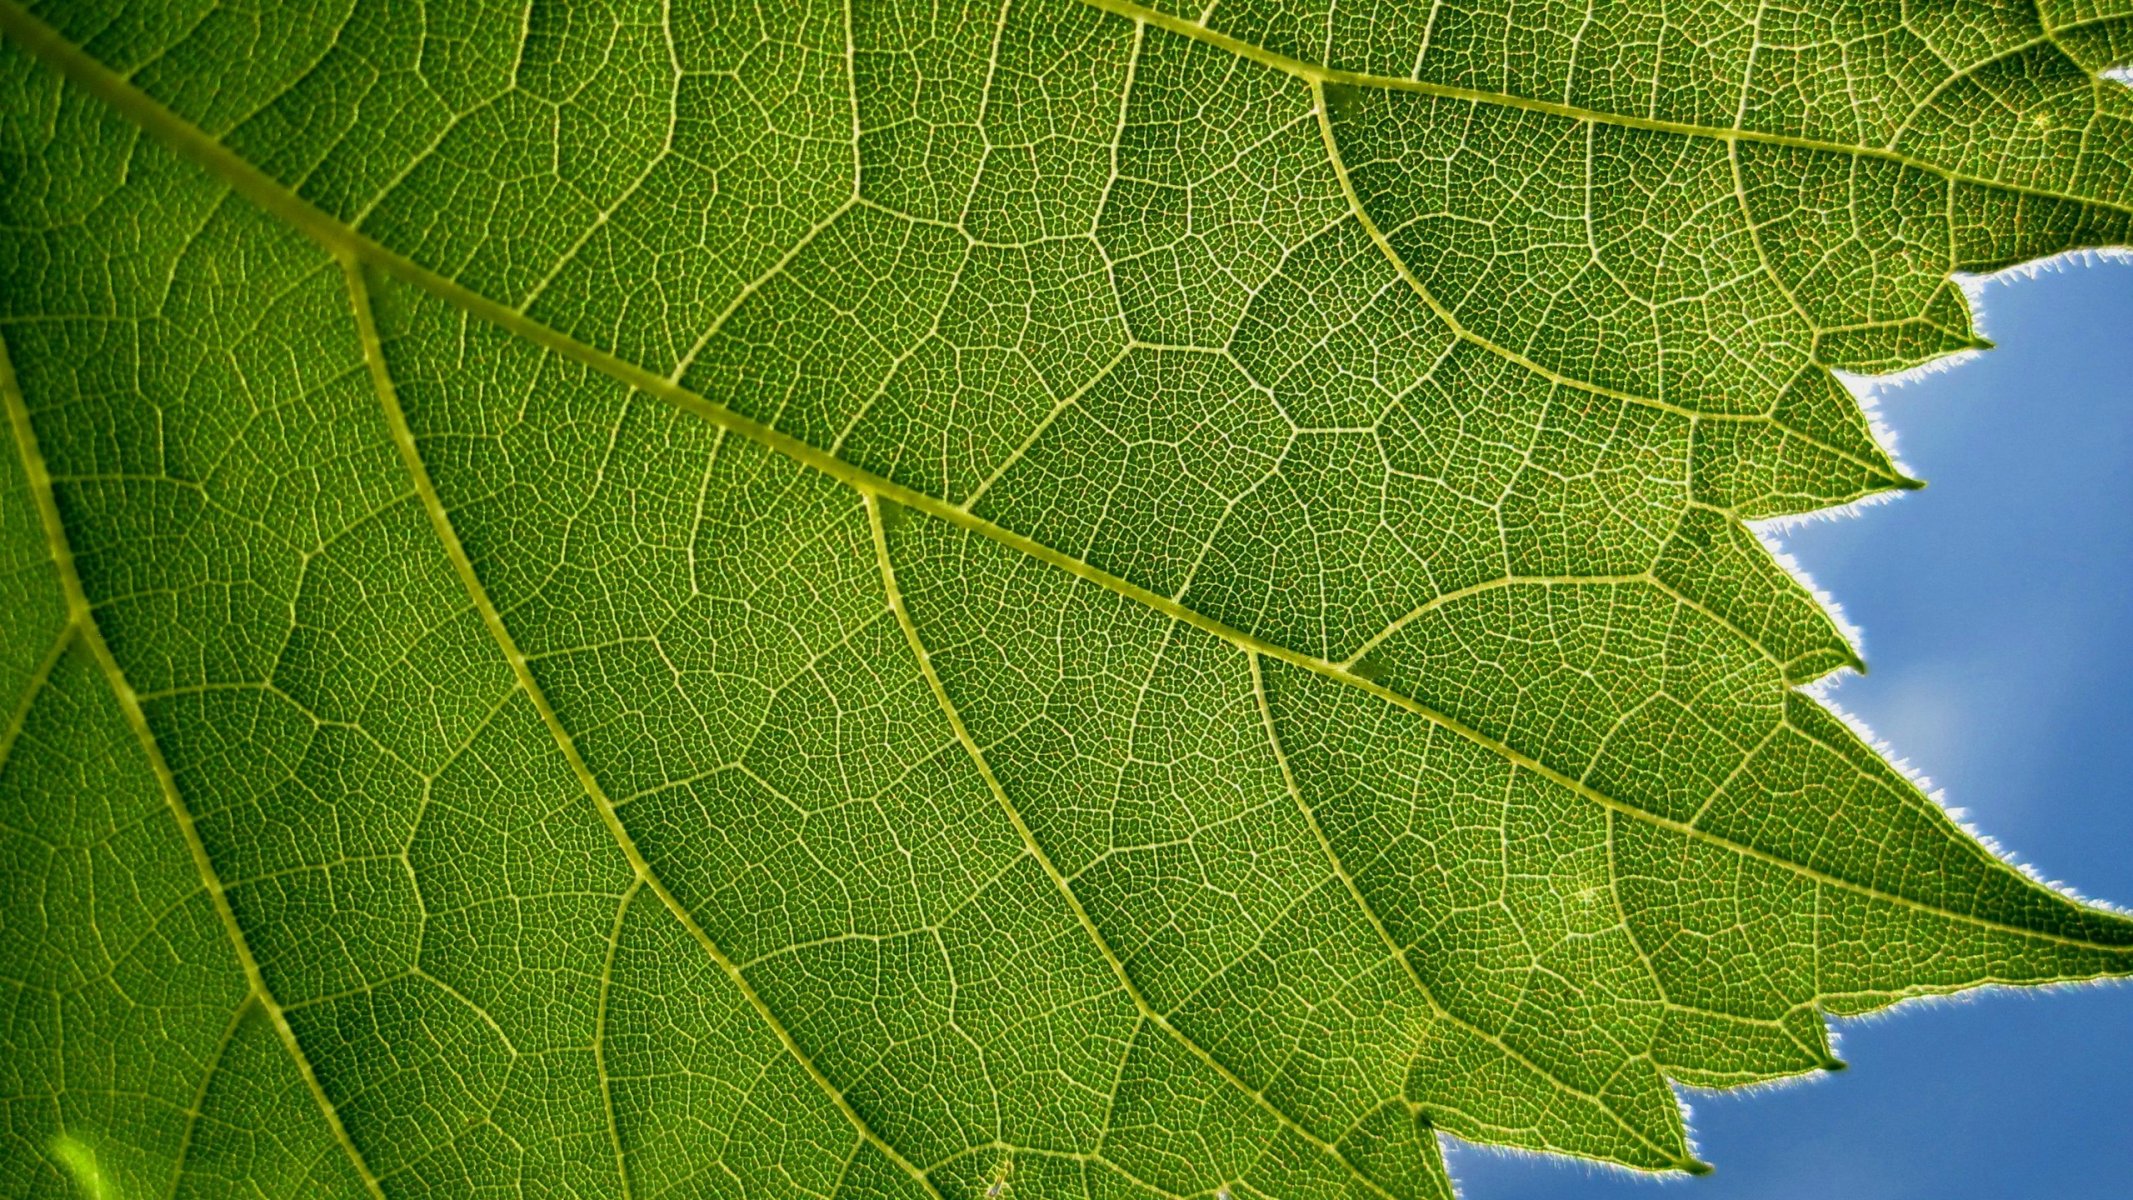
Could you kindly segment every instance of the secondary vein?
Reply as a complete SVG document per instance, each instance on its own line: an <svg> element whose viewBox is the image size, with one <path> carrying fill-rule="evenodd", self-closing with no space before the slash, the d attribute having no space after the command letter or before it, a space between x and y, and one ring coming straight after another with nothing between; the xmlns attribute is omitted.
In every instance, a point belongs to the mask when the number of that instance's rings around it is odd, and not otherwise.
<svg viewBox="0 0 2133 1200"><path fill-rule="evenodd" d="M226 891L134 691L105 641L83 589L47 470L8 352L4 336L0 336L0 403L5 406L30 493L38 511L75 636L97 664L143 752L245 978L249 997L262 1007L337 1142L374 1200L384 1200L379 1182L341 1122L338 1110L324 1091L283 1010L268 987L228 899Z"/></svg>
<svg viewBox="0 0 2133 1200"><path fill-rule="evenodd" d="M2133 955L2133 947L2053 934L1933 906L1808 866L1652 813L1606 795L1467 724L1326 659L1297 651L1234 627L935 497L883 479L794 437L753 420L617 356L581 342L431 270L347 227L143 92L9 0L0 0L0 30L23 44L31 53L224 182L245 198L309 236L343 261L359 261L523 338L863 492L885 498L984 536L1214 635L1244 649L1367 692L1442 727L1593 802L1651 824L1870 898L1986 928L2084 949ZM2013 867L1998 862L1999 869L2020 877Z"/></svg>
<svg viewBox="0 0 2133 1200"><path fill-rule="evenodd" d="M1626 115L1511 94L1325 67L1277 53L1188 19L1148 8L1131 0L1079 0L1090 7L1186 37L1320 86L1327 84L1411 92L1547 114L1576 121L1729 142L1750 142L1849 156L1864 156L1892 162L1954 182L2133 213L2133 205L1969 175L1887 147L1858 146L1743 128L1718 127Z"/></svg>
<svg viewBox="0 0 2133 1200"><path fill-rule="evenodd" d="M862 493L880 577L889 604L924 679L957 740L1015 830L1025 849L1063 898L1144 1022L1166 1034L1244 1095L1275 1117L1284 1127L1342 1165L1351 1175L1384 1200L1394 1200L1390 1193L1358 1169L1335 1145L1318 1137L1236 1075L1212 1053L1178 1029L1146 999L1068 881L1039 842L992 769L984 753L970 733L931 660L931 656L905 602L889 551L879 496Z"/></svg>
<svg viewBox="0 0 2133 1200"><path fill-rule="evenodd" d="M1405 948L1400 946L1363 892L1322 827L1316 811L1305 798L1278 733L1259 655L1247 654L1255 702L1263 724L1265 738L1278 766L1284 786L1306 823L1330 867L1390 955L1398 961L1405 975L1440 1018L1450 1020L1492 1045L1558 1089L1591 1102L1632 1137L1671 1160L1676 1168L1692 1174L1708 1173L1710 1165L1658 1144L1627 1120L1602 1098L1573 1086L1503 1042L1502 1038L1451 1012L1418 973Z"/></svg>
<svg viewBox="0 0 2133 1200"><path fill-rule="evenodd" d="M397 397L396 389L385 363L360 263L343 253L341 262L366 362L395 447L410 476L414 492L463 589L510 668L518 689L524 693L629 865L637 884L650 891L731 981L793 1059L836 1106L862 1140L873 1145L936 1200L942 1199L926 1175L879 1135L796 1042L790 1032L739 969L656 875L530 670L530 666L479 577L432 482Z"/></svg>

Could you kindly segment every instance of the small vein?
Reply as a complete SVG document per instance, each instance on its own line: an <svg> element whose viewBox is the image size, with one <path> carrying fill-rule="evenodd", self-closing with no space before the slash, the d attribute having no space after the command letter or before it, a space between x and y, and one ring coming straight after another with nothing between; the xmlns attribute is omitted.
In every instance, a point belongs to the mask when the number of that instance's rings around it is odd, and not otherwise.
<svg viewBox="0 0 2133 1200"><path fill-rule="evenodd" d="M634 1193L630 1170L615 1114L612 1082L606 1061L607 1029L614 972L614 960L621 938L623 925L631 903L641 889L635 883L624 892L617 906L616 917L610 932L603 962L597 999L593 1050L608 1137L612 1148L624 1200L632 1200Z"/></svg>
<svg viewBox="0 0 2133 1200"><path fill-rule="evenodd" d="M190 1106L184 1110L185 1126L171 1170L171 1178L165 1197L175 1198L182 1189L186 1167L209 1090L227 1052L255 1001L255 997L248 995L236 1007L209 1056Z"/></svg>
<svg viewBox="0 0 2133 1200"><path fill-rule="evenodd" d="M0 770L4 770L36 699L40 695L54 668L75 640L79 626L70 619L64 625L25 683L17 704L4 730L0 732Z"/></svg>

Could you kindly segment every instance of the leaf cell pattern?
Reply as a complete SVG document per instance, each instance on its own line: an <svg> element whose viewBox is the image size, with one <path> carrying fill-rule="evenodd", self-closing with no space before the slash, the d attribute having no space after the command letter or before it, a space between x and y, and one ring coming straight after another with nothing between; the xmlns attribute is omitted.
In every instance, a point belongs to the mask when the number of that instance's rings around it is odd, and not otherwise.
<svg viewBox="0 0 2133 1200"><path fill-rule="evenodd" d="M2040 886L1977 843L1801 687L1859 660L1835 624L1746 525L1908 486L1840 381L1982 346L1952 275L2133 239L2133 97L2104 73L2133 56L2133 9L2121 0L1572 4L1074 0L321 4L0 0L0 379L14 451L0 458L0 837L3 841L0 1157L30 1195L1071 1198L1448 1199L1437 1136L1696 1172L1674 1086L1730 1087L1834 1067L1823 1020L1928 993L2133 973L2133 921Z"/></svg>

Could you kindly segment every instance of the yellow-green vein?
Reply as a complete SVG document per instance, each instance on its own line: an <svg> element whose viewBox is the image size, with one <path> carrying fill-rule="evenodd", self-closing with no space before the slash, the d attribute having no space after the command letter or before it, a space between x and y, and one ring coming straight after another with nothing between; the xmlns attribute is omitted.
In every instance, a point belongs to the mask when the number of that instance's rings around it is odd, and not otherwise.
<svg viewBox="0 0 2133 1200"><path fill-rule="evenodd" d="M938 1194L924 1174L880 1136L795 1041L786 1027L727 955L657 877L532 674L528 662L481 581L431 481L387 370L371 310L361 265L350 256L340 257L366 362L396 450L410 476L414 493L469 599L511 669L516 685L526 696L628 864L637 883L651 892L729 979L810 1079L830 1098L857 1133L938 1200Z"/></svg>
<svg viewBox="0 0 2133 1200"><path fill-rule="evenodd" d="M1038 864L1068 906L1144 1022L1174 1040L1233 1087L1275 1117L1282 1126L1340 1164L1382 1200L1395 1200L1380 1185L1356 1168L1337 1147L1310 1132L1170 1022L1147 1001L1065 877L1036 838L966 726L931 661L931 657L902 596L888 548L880 496L862 491L884 593L922 674L953 733L1017 833L1025 851Z"/></svg>
<svg viewBox="0 0 2133 1200"><path fill-rule="evenodd" d="M136 695L104 639L75 568L70 545L26 404L13 370L4 336L0 336L0 402L6 409L31 496L37 508L74 632L97 664L143 752L245 978L249 992L269 1018L335 1139L373 1198L384 1200L379 1183L341 1122L338 1111L325 1092L284 1013L267 986L187 806Z"/></svg>

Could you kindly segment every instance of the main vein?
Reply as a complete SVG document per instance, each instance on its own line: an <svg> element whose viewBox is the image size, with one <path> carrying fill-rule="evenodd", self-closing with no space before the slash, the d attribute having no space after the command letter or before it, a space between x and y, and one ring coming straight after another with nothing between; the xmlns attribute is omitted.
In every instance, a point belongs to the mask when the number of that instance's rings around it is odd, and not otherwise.
<svg viewBox="0 0 2133 1200"><path fill-rule="evenodd" d="M1869 898L1985 928L2079 948L2125 954L2133 948L2031 929L1921 902L1794 861L1620 801L1525 754L1500 739L1327 659L1271 642L925 493L884 479L808 443L745 416L606 351L590 346L392 251L317 208L22 10L14 0L0 0L0 31L16 39L34 55L269 213L309 236L342 261L359 261L565 358L569 358L723 429L743 436L863 493L879 496L974 532L1211 634L1237 647L1362 690L1442 727L1586 799L1644 822Z"/></svg>

